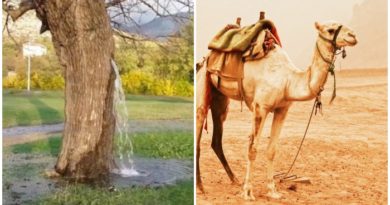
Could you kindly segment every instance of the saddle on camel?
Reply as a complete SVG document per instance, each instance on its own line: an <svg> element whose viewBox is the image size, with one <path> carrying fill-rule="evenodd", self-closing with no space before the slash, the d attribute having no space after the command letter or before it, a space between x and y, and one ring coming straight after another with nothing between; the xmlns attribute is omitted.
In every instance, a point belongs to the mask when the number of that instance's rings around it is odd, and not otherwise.
<svg viewBox="0 0 390 205"><path fill-rule="evenodd" d="M237 18L236 24L230 24L223 28L211 41L208 46L211 51L205 60L208 73L218 74L217 90L219 87L221 79L229 81L236 81L239 89L234 98L242 100L244 99L244 94L242 86L242 80L244 75L243 70L243 66L246 61L258 60L266 56L269 51L275 48L275 44L281 45L277 30L272 21L264 19L264 12L261 12L259 21L254 24L248 26L242 27L240 25L241 18Z"/></svg>

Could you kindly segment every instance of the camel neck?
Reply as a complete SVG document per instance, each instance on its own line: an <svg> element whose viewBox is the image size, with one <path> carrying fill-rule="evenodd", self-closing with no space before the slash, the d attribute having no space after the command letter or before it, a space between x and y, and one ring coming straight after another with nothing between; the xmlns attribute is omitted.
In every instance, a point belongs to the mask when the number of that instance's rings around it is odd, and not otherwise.
<svg viewBox="0 0 390 205"><path fill-rule="evenodd" d="M321 57L321 53L325 59L332 59L333 52L331 44L320 39L317 39L317 44L314 48L314 54L312 59L312 63L306 71L302 73L297 73L291 77L289 81L288 94L287 99L295 101L303 101L310 100L314 98L319 94L323 87L327 79L329 64Z"/></svg>
<svg viewBox="0 0 390 205"><path fill-rule="evenodd" d="M328 74L328 70L331 62L333 58L333 46L328 42L326 42L320 38L318 38L316 44L313 58L312 63L309 69L308 68L309 87L310 91L315 98L319 93L320 93L323 88L323 87L326 82Z"/></svg>

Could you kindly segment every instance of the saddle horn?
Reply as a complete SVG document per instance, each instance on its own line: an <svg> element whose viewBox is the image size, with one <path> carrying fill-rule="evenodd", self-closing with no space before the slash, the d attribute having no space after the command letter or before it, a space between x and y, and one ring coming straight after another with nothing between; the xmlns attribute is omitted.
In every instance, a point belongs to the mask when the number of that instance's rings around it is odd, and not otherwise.
<svg viewBox="0 0 390 205"><path fill-rule="evenodd" d="M236 22L237 25L240 26L242 25L240 25L241 21L241 17L237 17Z"/></svg>
<svg viewBox="0 0 390 205"><path fill-rule="evenodd" d="M261 20L265 19L265 12L264 11L260 11L260 15L259 20Z"/></svg>

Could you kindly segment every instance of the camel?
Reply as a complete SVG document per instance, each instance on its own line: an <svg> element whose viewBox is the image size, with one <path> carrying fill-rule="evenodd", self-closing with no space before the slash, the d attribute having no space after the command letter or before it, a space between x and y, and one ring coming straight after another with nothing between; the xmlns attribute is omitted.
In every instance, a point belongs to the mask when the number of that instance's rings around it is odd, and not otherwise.
<svg viewBox="0 0 390 205"><path fill-rule="evenodd" d="M242 195L245 200L255 200L251 179L253 168L257 153L258 142L266 118L270 111L274 113L270 136L266 152L267 166L267 184L268 192L266 196L277 199L282 195L276 191L274 177L274 160L276 152L278 139L285 119L289 109L294 101L308 101L319 96L327 80L328 73L332 66L336 51L347 46L353 46L357 44L357 39L355 34L351 29L336 22L328 22L322 23L314 22L319 35L317 40L311 65L305 70L298 69L291 61L286 52L278 45L261 60L245 62L243 83L244 101L252 114L252 127L247 152L247 166ZM200 143L204 123L209 107L212 115L213 125L212 148L219 159L232 183L238 184L237 179L230 168L223 152L222 144L223 124L226 118L228 111L229 99L241 100L237 97L238 87L236 82L221 79L217 88L218 76L207 72L206 63L197 72L197 90L196 131L197 138L196 151L196 173L198 191L204 193L199 167Z"/></svg>

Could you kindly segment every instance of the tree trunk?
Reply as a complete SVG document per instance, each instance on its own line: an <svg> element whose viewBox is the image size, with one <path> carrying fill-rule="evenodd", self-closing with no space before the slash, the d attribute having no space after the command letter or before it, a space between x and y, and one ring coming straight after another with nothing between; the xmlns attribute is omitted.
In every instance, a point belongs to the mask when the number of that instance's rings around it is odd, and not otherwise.
<svg viewBox="0 0 390 205"><path fill-rule="evenodd" d="M50 0L45 2L46 17L56 52L65 70L65 127L63 135L62 148L55 167L56 172L64 176L76 179L94 179L107 176L113 159L113 137L115 129L115 121L113 113L113 97L115 74L112 69L111 65L114 49L114 44L111 26L105 7L104 0L84 0L80 1L68 0Z"/></svg>

